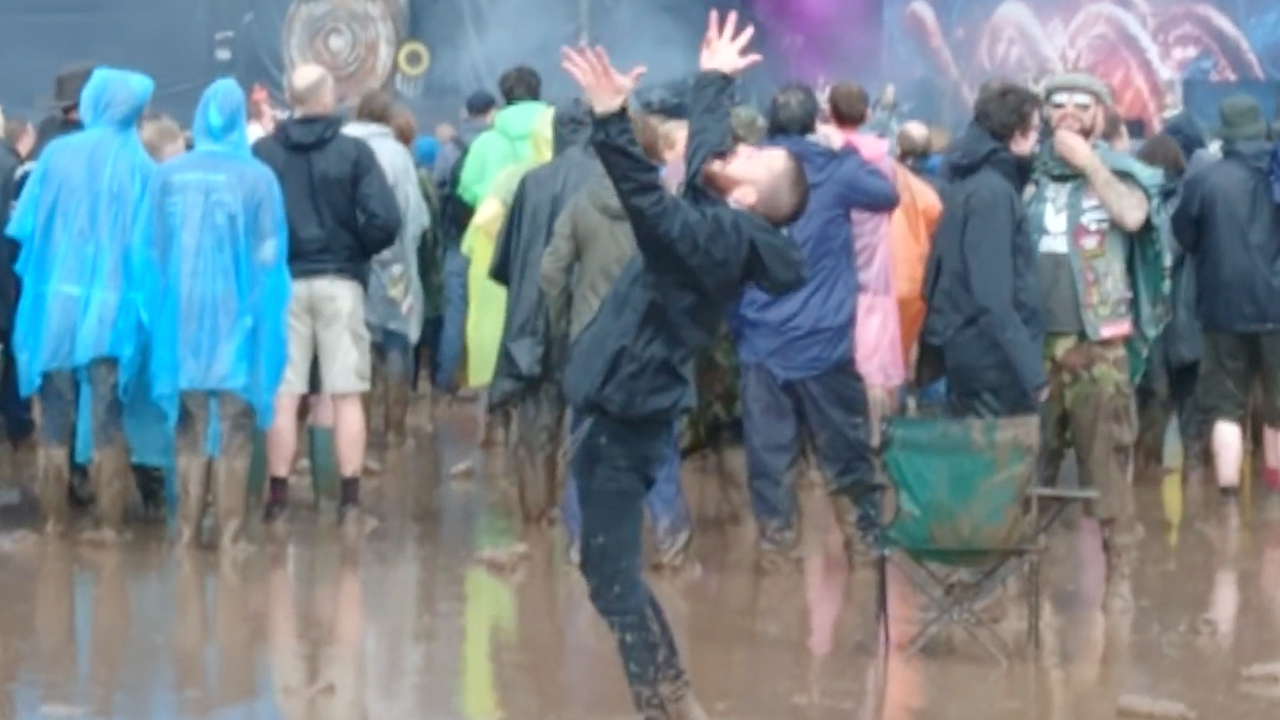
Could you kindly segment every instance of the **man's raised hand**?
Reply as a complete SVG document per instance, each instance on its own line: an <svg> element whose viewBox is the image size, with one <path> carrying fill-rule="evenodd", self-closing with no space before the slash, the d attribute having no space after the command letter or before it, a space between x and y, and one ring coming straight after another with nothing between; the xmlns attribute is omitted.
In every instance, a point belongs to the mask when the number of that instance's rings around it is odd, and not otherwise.
<svg viewBox="0 0 1280 720"><path fill-rule="evenodd" d="M745 53L756 31L751 24L738 33L738 15L736 11L729 11L722 26L718 10L712 9L709 14L708 28L701 45L699 62L702 72L718 72L734 76L760 62L763 58L759 53Z"/></svg>
<svg viewBox="0 0 1280 720"><path fill-rule="evenodd" d="M594 47L562 48L562 66L581 88L595 115L609 115L621 109L647 69L639 65L625 74L615 69L611 64L607 54L601 46Z"/></svg>

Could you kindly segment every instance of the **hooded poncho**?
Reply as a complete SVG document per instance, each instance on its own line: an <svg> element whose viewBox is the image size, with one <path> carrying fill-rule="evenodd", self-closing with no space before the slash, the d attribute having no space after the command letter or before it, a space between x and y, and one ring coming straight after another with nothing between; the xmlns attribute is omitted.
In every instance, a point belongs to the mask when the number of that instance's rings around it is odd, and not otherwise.
<svg viewBox="0 0 1280 720"><path fill-rule="evenodd" d="M147 76L129 71L103 67L96 69L81 94L81 114L85 130L51 141L33 170L5 233L22 246L16 268L24 286L16 314L13 344L20 392L25 397L37 392L45 372L81 368L93 360L112 358L120 361L120 384L124 389L137 372L141 295L150 279L140 272L141 250L151 242L145 202L147 188L156 167L138 137L137 122L152 97L154 82Z"/></svg>
<svg viewBox="0 0 1280 720"><path fill-rule="evenodd" d="M245 93L233 79L215 80L202 96L193 123L194 151L162 165L153 180L150 207L153 235L148 261L146 313L150 334L150 392L173 426L177 419L180 393L191 391L230 392L242 397L254 408L259 428L271 423L274 395L282 375L287 353L286 321L291 281L287 265L287 228L281 187L272 171L252 156L248 140Z"/></svg>

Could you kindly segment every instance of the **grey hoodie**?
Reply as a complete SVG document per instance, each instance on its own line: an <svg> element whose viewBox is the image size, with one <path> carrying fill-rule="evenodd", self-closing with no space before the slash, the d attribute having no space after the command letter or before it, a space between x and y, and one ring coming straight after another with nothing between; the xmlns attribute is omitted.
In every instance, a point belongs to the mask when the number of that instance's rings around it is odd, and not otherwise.
<svg viewBox="0 0 1280 720"><path fill-rule="evenodd" d="M553 328L563 327L567 313L571 338L576 337L596 313L601 303L627 262L637 251L634 234L614 188L602 172L600 181L593 183L573 200L557 221L552 238L541 264L540 284L546 295Z"/></svg>
<svg viewBox="0 0 1280 720"><path fill-rule="evenodd" d="M343 127L343 133L365 141L373 151L395 197L402 219L401 229L394 244L371 260L366 301L366 319L371 328L389 330L408 337L410 344L417 344L423 327L425 298L418 267L418 248L431 220L420 186L415 162L409 150L395 138L393 131L386 125L363 122L352 122Z"/></svg>

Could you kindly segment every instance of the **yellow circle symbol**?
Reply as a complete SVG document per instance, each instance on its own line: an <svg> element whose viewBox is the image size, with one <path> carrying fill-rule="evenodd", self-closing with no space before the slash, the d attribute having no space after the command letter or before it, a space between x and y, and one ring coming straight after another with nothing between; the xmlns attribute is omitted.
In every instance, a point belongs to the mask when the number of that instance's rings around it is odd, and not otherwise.
<svg viewBox="0 0 1280 720"><path fill-rule="evenodd" d="M425 44L416 40L410 40L401 45L396 57L398 70L401 74L413 78L423 75L430 65L430 52Z"/></svg>

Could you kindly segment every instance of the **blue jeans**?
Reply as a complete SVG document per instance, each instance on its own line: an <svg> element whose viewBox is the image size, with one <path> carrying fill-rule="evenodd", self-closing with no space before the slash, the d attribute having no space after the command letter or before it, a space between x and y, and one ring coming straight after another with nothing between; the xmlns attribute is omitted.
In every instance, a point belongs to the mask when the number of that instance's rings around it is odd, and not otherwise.
<svg viewBox="0 0 1280 720"><path fill-rule="evenodd" d="M450 245L445 252L443 275L443 314L437 346L438 357L436 363L435 387L444 392L456 391L456 380L465 347L465 327L467 308L467 279L469 260L461 251L459 245Z"/></svg>
<svg viewBox="0 0 1280 720"><path fill-rule="evenodd" d="M674 427L668 422L624 422L593 414L585 419L581 438L572 455L572 473L580 481L579 494L582 511L581 569L592 604L613 631L636 710L645 718L666 718L666 704L686 694L688 683L673 635L662 610L642 578L642 524L646 497L657 483L659 469L666 462L675 439Z"/></svg>
<svg viewBox="0 0 1280 720"><path fill-rule="evenodd" d="M875 472L869 445L867 398L863 381L850 364L842 364L811 378L781 381L764 365L743 365L741 369L741 399L750 496L755 517L765 540L788 543L793 539L796 504L793 475L806 438L832 492L855 492L875 485Z"/></svg>
<svg viewBox="0 0 1280 720"><path fill-rule="evenodd" d="M673 432L670 449L657 472L656 480L653 486L646 494L644 504L660 545L671 540L691 527L691 521L681 485L679 473L680 459L676 436ZM577 479L571 469L563 495L561 513L571 541L577 545L581 537L582 517ZM570 422L571 429L570 436L575 436L581 428L582 416L573 412Z"/></svg>

